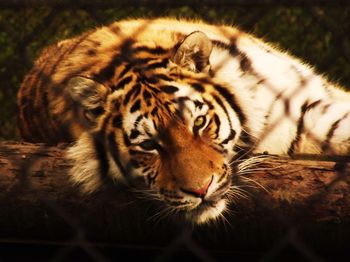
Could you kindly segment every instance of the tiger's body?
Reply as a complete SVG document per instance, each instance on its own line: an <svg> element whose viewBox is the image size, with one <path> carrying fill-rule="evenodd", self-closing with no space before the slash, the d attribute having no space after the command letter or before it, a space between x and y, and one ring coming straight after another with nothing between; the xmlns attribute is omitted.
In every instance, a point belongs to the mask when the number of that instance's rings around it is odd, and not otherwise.
<svg viewBox="0 0 350 262"><path fill-rule="evenodd" d="M35 142L54 143L68 141L77 141L67 152L73 163L71 174L72 180L80 185L85 192L94 192L100 188L105 177L134 184L140 180L156 194L158 198L195 223L203 223L221 215L225 208L229 192L232 186L233 161L246 152L281 154L308 153L317 154L350 154L350 95L300 61L252 36L232 27L207 25L201 22L192 22L169 19L145 20L141 19L118 22L83 34L75 38L60 42L44 51L24 81L18 94L19 112L19 130L24 139Z"/></svg>

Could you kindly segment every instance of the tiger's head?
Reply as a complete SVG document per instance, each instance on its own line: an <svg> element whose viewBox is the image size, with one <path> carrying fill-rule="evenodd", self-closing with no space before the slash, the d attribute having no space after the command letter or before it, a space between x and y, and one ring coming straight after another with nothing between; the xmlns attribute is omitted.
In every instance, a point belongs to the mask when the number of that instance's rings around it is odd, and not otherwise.
<svg viewBox="0 0 350 262"><path fill-rule="evenodd" d="M100 116L96 118L96 127L80 136L76 144L69 149L68 157L73 160L71 179L82 186L83 191L89 193L98 190L102 185L105 178L112 178L117 183L124 182L134 187L144 190L175 211L194 223L204 223L221 216L225 209L232 184L233 169L231 165L238 152L238 145L246 134L247 124L247 113L242 105L242 98L236 96L233 87L210 76L210 64L209 59L213 44L203 32L193 32L171 50L152 49L140 46L134 46L128 57L120 56L113 81L114 89L108 94ZM77 77L71 92L75 98L95 100L85 95L92 92L80 91L94 85L88 80Z"/></svg>

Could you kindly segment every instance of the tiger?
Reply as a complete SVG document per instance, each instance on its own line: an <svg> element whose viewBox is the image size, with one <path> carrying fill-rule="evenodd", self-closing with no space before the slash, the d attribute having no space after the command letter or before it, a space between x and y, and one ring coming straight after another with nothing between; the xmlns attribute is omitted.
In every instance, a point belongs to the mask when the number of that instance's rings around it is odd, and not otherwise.
<svg viewBox="0 0 350 262"><path fill-rule="evenodd" d="M90 30L72 38L61 41L43 50L33 67L23 81L18 93L18 128L21 136L25 141L50 143L71 142L66 155L73 165L69 173L70 180L79 187L82 193L91 194L102 189L106 182L137 189L156 199L164 208L194 224L204 224L220 219L226 214L233 192L237 187L234 183L234 178L244 167L244 161L252 161L253 155L264 153L280 155L309 154L327 154L348 155L350 148L350 95L343 87L330 81L311 66L271 43L230 25L210 24L202 21L170 18L128 19Z"/></svg>

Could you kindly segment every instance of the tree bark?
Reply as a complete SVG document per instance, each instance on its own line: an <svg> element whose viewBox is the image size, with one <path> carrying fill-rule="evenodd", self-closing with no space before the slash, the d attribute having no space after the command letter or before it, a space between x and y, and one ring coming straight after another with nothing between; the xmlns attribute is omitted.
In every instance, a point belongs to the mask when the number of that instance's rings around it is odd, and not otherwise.
<svg viewBox="0 0 350 262"><path fill-rule="evenodd" d="M247 193L249 197L238 199L230 207L231 212L226 212L226 220L205 226L189 227L168 217L150 200L141 199L129 190L113 186L108 186L96 194L89 196L80 194L79 190L71 184L67 175L70 165L64 154L65 144L50 148L44 145L13 142L1 142L0 147L0 241L47 241L60 242L75 239L97 243L113 243L120 246L140 246L150 248L160 248L165 247L187 236L183 244L188 247L188 237L202 248L211 252L251 251L254 246L255 251L264 252L276 243L282 243L285 239L294 244L306 243L307 247L321 253L327 250L346 251L350 238L350 166L347 158L315 160L305 159L293 159L282 157L269 157L251 174L237 176L235 180Z"/></svg>

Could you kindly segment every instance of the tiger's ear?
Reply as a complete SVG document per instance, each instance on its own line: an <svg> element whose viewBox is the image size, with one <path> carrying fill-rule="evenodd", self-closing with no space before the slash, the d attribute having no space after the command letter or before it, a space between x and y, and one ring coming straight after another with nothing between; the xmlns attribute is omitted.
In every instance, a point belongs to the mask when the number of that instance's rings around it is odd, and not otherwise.
<svg viewBox="0 0 350 262"><path fill-rule="evenodd" d="M209 58L212 51L212 42L205 33L199 31L195 31L188 35L182 42L176 51L173 57L172 56L172 61L179 65L179 66L184 67L194 72L208 72L210 68Z"/></svg>
<svg viewBox="0 0 350 262"><path fill-rule="evenodd" d="M106 101L107 95L111 92L108 88L102 84L98 82L88 78L80 76L72 77L68 82L66 87L71 98L80 108L85 116L88 120L94 122L99 115L103 114L104 110L104 106Z"/></svg>

